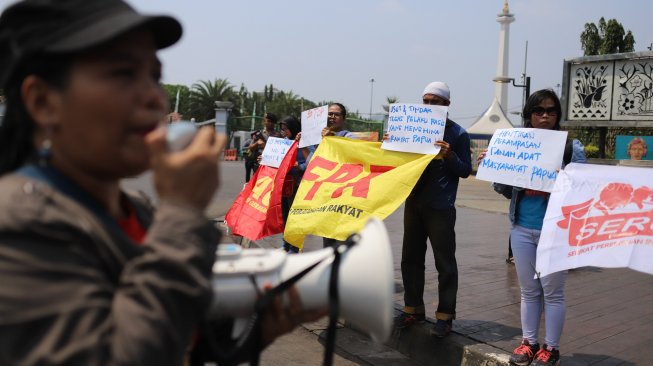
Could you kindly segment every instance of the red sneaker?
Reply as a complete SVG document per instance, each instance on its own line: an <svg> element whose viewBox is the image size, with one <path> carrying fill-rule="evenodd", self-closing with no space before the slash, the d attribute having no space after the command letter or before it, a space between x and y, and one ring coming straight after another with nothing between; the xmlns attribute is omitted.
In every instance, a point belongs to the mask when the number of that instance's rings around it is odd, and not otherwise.
<svg viewBox="0 0 653 366"><path fill-rule="evenodd" d="M535 357L535 356L539 349L539 344L531 345L525 338L520 345L520 346L516 348L510 358L509 362L511 365L522 366L529 366Z"/></svg>
<svg viewBox="0 0 653 366"><path fill-rule="evenodd" d="M560 366L560 354L558 349L548 348L545 343L544 347L539 350L535 356L535 358L531 364L531 366Z"/></svg>

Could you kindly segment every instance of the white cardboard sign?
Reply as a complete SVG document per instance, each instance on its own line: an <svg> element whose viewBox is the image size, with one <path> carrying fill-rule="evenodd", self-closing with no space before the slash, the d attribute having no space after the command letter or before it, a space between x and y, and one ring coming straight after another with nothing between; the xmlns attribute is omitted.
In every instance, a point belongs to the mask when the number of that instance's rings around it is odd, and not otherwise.
<svg viewBox="0 0 653 366"><path fill-rule="evenodd" d="M476 178L482 180L541 191L551 192L562 163L567 134L565 131L529 128L497 129L492 137L485 157L479 164Z"/></svg>
<svg viewBox="0 0 653 366"><path fill-rule="evenodd" d="M328 114L328 105L314 108L301 113L301 128L302 134L298 146L300 148L312 145L316 145L320 143L322 139L321 131L327 126Z"/></svg>
<svg viewBox="0 0 653 366"><path fill-rule="evenodd" d="M388 127L387 131L389 138L382 143L381 148L388 150L426 154L438 154L440 150L439 146L434 145L435 141L443 140L448 108L443 106L416 104L396 103L389 106Z"/></svg>
<svg viewBox="0 0 653 366"><path fill-rule="evenodd" d="M272 167L279 168L279 166L294 141L292 140L273 137L269 137L266 143L266 145L262 153L262 159L260 164Z"/></svg>

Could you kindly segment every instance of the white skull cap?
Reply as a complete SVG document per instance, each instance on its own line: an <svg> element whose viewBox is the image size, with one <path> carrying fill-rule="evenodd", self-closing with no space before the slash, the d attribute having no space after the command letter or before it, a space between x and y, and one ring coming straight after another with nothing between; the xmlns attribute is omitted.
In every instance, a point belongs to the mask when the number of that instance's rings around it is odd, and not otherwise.
<svg viewBox="0 0 653 366"><path fill-rule="evenodd" d="M435 81L428 84L424 89L423 96L427 94L432 94L440 97L450 102L450 90L447 84L439 81Z"/></svg>

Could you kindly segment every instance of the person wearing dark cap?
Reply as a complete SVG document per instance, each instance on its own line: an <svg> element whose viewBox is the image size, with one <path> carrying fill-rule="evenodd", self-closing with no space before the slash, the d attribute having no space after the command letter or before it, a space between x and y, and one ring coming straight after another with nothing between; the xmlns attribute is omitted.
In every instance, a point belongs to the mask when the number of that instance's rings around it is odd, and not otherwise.
<svg viewBox="0 0 653 366"><path fill-rule="evenodd" d="M221 234L203 213L219 184L218 161L227 139L210 129L201 129L187 148L176 152L167 151L164 127L158 126L167 113L166 95L159 82L161 67L156 51L176 43L183 33L179 22L172 17L141 15L121 0L23 0L5 9L0 17L0 86L6 94L6 112L0 128L0 281L0 365L181 365L193 332L203 322L212 301L211 279L215 248ZM262 330L252 345L265 345L278 335L293 328L307 313L302 311L296 291L290 291L290 307L283 309L279 300L263 317ZM142 173L151 168L160 204L156 213L142 197L126 193L120 186L121 179Z"/></svg>
<svg viewBox="0 0 653 366"><path fill-rule="evenodd" d="M438 305L435 315L437 321L430 334L439 337L445 337L450 333L456 313L456 301L458 285L458 272L455 254L456 249L455 230L456 215L455 202L459 179L468 177L471 172L470 138L466 131L453 121L447 118L443 140L434 143L440 147L439 159L434 159L424 171L406 201L404 215L404 230L401 265L405 305L403 311L395 321L396 328L405 328L425 320L425 308L423 298L425 275L425 257L428 238L432 248L438 273ZM437 81L428 84L423 91L423 103L431 105L450 106L450 90L446 83Z"/></svg>

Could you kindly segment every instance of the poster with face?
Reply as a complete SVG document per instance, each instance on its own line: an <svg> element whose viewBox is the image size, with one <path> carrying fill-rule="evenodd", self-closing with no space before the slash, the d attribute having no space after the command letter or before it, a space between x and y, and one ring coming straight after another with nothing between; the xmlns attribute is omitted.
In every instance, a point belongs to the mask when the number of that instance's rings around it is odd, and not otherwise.
<svg viewBox="0 0 653 366"><path fill-rule="evenodd" d="M653 160L653 152L649 152L649 148L653 148L653 136L637 136L620 135L616 136L615 159L622 160Z"/></svg>

